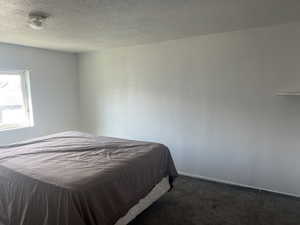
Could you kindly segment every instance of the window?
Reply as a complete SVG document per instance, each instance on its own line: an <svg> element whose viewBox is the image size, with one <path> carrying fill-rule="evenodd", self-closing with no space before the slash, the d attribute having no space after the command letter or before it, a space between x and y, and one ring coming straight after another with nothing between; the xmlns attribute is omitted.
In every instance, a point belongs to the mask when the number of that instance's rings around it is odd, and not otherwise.
<svg viewBox="0 0 300 225"><path fill-rule="evenodd" d="M26 127L33 126L33 122L32 113L30 93L29 84L29 71L9 71L1 72L0 70L0 131L5 130L20 128Z"/></svg>

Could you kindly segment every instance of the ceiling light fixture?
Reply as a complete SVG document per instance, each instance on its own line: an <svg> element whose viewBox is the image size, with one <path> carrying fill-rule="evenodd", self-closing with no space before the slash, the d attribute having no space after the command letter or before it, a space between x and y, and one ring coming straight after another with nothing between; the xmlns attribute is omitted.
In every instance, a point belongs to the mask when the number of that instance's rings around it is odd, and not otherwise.
<svg viewBox="0 0 300 225"><path fill-rule="evenodd" d="M29 26L33 29L38 30L42 30L44 28L44 24L47 19L49 16L49 15L43 12L31 12L29 15Z"/></svg>

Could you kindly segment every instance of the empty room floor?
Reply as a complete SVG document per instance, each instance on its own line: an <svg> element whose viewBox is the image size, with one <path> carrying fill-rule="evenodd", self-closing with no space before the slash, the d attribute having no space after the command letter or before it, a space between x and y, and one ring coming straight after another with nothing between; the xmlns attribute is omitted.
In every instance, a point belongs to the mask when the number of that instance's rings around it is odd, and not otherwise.
<svg viewBox="0 0 300 225"><path fill-rule="evenodd" d="M151 225L155 224L168 225L296 225L300 224L300 199L292 197L261 191L244 188L181 176L175 182L174 189L155 203L134 220L130 225Z"/></svg>

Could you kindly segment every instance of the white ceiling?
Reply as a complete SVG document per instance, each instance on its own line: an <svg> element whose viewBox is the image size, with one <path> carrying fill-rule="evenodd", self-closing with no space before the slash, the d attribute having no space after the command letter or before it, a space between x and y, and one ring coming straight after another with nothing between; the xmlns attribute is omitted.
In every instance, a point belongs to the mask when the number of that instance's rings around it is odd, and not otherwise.
<svg viewBox="0 0 300 225"><path fill-rule="evenodd" d="M104 48L125 46L162 41L203 34L222 32L254 27L283 23L300 20L300 0L295 0L0 0L0 42L11 43L37 47L77 52ZM29 11L44 11L52 15L48 20L46 28L41 31L32 30L27 25Z"/></svg>

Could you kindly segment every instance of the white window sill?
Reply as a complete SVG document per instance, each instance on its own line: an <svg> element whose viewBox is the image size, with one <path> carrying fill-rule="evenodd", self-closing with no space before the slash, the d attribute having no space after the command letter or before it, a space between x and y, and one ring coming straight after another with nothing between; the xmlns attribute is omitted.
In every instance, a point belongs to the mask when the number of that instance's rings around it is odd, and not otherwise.
<svg viewBox="0 0 300 225"><path fill-rule="evenodd" d="M8 131L21 129L33 127L33 125L0 125L0 132L3 132Z"/></svg>

